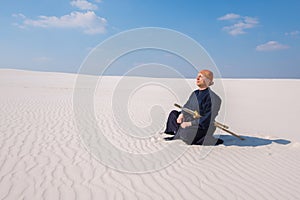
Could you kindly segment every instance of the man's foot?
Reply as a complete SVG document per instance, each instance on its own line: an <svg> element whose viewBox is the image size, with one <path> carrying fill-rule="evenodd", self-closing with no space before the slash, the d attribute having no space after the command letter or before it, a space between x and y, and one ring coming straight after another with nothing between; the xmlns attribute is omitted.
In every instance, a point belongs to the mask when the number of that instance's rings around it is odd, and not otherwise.
<svg viewBox="0 0 300 200"><path fill-rule="evenodd" d="M175 135L177 133L175 132L163 132L166 134L171 135Z"/></svg>
<svg viewBox="0 0 300 200"><path fill-rule="evenodd" d="M173 137L167 137L163 139L166 141L170 141L174 139L174 135Z"/></svg>
<svg viewBox="0 0 300 200"><path fill-rule="evenodd" d="M223 144L225 142L223 140L218 138L216 144L215 145Z"/></svg>

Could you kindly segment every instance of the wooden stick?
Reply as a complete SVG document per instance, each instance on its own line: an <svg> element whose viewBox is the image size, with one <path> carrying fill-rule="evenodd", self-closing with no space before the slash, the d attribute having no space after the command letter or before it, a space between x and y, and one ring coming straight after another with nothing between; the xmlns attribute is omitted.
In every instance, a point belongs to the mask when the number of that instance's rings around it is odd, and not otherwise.
<svg viewBox="0 0 300 200"><path fill-rule="evenodd" d="M224 131L231 134L232 135L240 139L241 140L245 140L245 139L236 134L229 130L224 128L223 127L216 124L213 124L218 128L219 128Z"/></svg>
<svg viewBox="0 0 300 200"><path fill-rule="evenodd" d="M225 129L229 129L230 128L226 125L220 123L216 121L214 123L215 127L217 125Z"/></svg>

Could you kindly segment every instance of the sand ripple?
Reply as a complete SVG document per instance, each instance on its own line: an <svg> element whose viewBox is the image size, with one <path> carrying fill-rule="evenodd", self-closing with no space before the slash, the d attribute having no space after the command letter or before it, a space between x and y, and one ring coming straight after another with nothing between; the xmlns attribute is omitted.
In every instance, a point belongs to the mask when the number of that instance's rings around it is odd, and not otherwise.
<svg viewBox="0 0 300 200"><path fill-rule="evenodd" d="M0 90L2 95L0 101L0 199L122 199L299 199L300 171L300 145L296 142L284 145L273 142L269 144L256 146L233 144L231 138L223 145L212 147L191 146L182 156L167 167L156 172L135 174L116 171L103 165L85 150L76 128L72 108L72 88L66 85L64 89L55 86L48 88L34 84L25 86L16 84L12 85L1 85ZM122 132L118 130L113 122L104 124L104 119L111 115L104 111L102 116L98 114L99 124L112 132L111 139L124 150L135 152L157 151L163 148L162 142L154 142L150 140L133 141L127 136L122 141L118 139ZM204 157L202 152L210 152ZM48 75L44 73L44 79ZM71 83L73 79L69 77ZM124 165L128 161L124 160Z"/></svg>

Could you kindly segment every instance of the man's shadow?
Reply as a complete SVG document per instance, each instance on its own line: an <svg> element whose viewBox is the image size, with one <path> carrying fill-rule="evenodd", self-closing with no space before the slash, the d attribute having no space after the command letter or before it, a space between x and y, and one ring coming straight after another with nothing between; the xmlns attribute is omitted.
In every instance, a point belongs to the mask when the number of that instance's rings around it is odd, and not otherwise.
<svg viewBox="0 0 300 200"><path fill-rule="evenodd" d="M291 141L283 139L273 139L275 140L269 139L261 138L250 136L240 136L245 139L244 140L240 140L239 138L229 135L219 135L218 137L224 141L223 145L226 146L234 146L249 147L253 147L269 145L274 142L275 143L283 145L287 145L287 144L291 143Z"/></svg>
<svg viewBox="0 0 300 200"><path fill-rule="evenodd" d="M215 138L218 138L224 141L222 145L229 146L249 146L253 147L260 146L268 145L274 142L278 144L286 145L287 144L291 143L291 141L283 139L278 139L274 140L261 138L250 136L240 136L245 139L244 140L240 140L239 138L229 135L214 135L214 132L215 134L217 128L213 125L211 125L209 129L207 135L209 136L213 136L213 134ZM221 105L222 101L221 99L214 91L210 90L210 94L212 103L211 121L214 122L219 112Z"/></svg>

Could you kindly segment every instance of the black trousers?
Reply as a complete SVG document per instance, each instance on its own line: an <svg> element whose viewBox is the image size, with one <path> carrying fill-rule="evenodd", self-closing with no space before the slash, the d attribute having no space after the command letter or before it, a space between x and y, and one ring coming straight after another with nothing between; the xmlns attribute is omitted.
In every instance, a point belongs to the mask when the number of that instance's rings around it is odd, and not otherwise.
<svg viewBox="0 0 300 200"><path fill-rule="evenodd" d="M207 129L201 129L197 126L193 126L185 128L184 129L179 126L181 125L177 123L177 119L180 114L181 113L175 110L174 110L172 111L171 111L168 117L165 133L174 135L174 140L177 139L182 139L185 143L190 144L196 144L200 145L204 143L205 137L207 133Z"/></svg>
<svg viewBox="0 0 300 200"><path fill-rule="evenodd" d="M177 123L177 119L180 114L181 113L175 110L174 110L172 111L171 111L168 117L166 126L166 130L164 132L167 134L175 135L178 130L180 126L181 125Z"/></svg>

